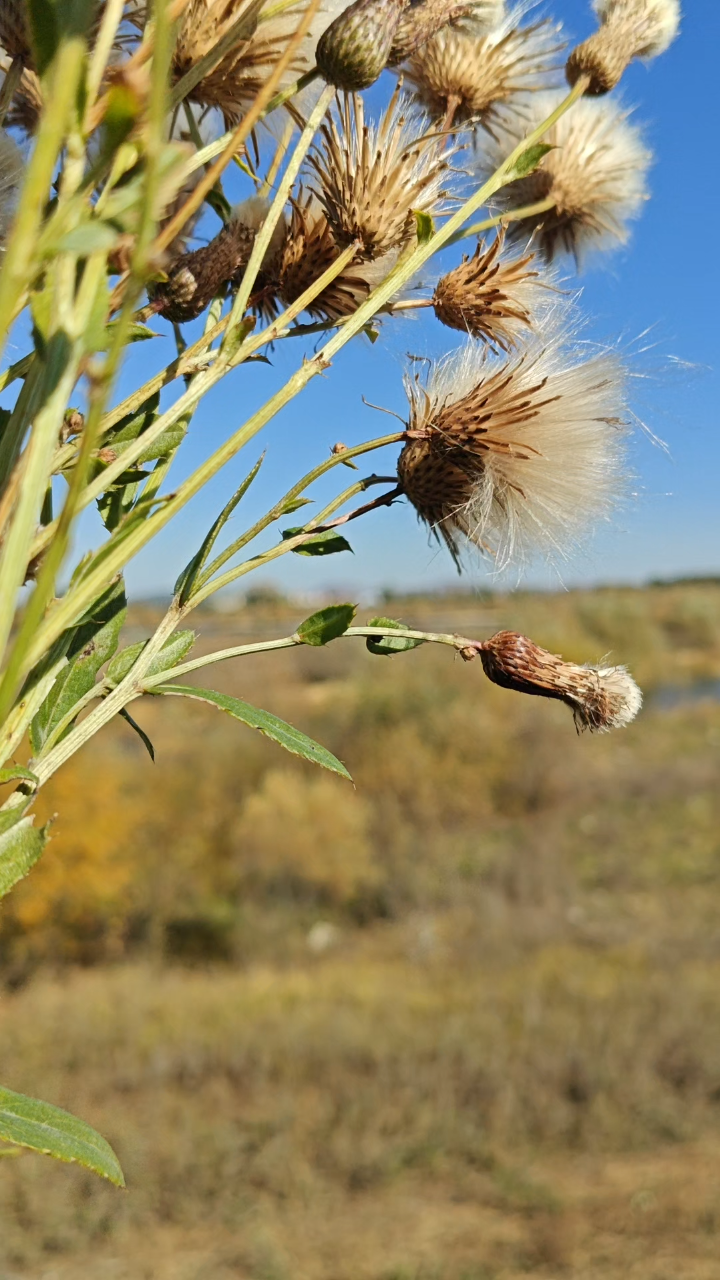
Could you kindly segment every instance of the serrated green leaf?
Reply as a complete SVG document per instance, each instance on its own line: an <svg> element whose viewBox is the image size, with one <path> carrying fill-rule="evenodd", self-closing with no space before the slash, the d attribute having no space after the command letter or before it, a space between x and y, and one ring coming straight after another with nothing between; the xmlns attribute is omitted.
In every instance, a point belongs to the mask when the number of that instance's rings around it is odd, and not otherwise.
<svg viewBox="0 0 720 1280"><path fill-rule="evenodd" d="M538 166L546 154L555 148L551 145L546 143L537 143L527 149L521 154L507 178L507 182L524 177L532 173Z"/></svg>
<svg viewBox="0 0 720 1280"><path fill-rule="evenodd" d="M193 646L196 636L193 630L183 630L174 633L165 643L159 652L152 660L147 675L157 675L181 662ZM121 650L108 665L106 676L110 684L117 685L126 677L145 648L148 641L140 641Z"/></svg>
<svg viewBox="0 0 720 1280"><path fill-rule="evenodd" d="M419 244L425 244L432 238L435 229L433 220L430 214L424 211L414 209L413 213L415 218L417 239Z"/></svg>
<svg viewBox="0 0 720 1280"><path fill-rule="evenodd" d="M33 753L38 754L51 734L95 684L99 670L115 653L127 611L127 606L123 586L120 582L106 601L100 617L80 628L70 647L68 665L61 670L51 690L31 723L30 736ZM68 722L66 733L70 730L72 722Z"/></svg>
<svg viewBox="0 0 720 1280"><path fill-rule="evenodd" d="M7 830L0 834L0 898L4 897L19 881L27 875L42 853L48 838L46 828L35 828L32 816L21 817ZM13 811L4 811L10 815Z"/></svg>
<svg viewBox="0 0 720 1280"><path fill-rule="evenodd" d="M256 729L292 753L351 780L350 775L344 765L325 748L297 729L270 713L229 695L198 687L168 684L153 687L153 693L188 697L211 703L247 725Z"/></svg>
<svg viewBox="0 0 720 1280"><path fill-rule="evenodd" d="M294 553L309 556L322 556L334 554L345 551L352 551L351 546L344 537L338 534L332 529L309 537L307 541L291 549ZM303 526L282 530L282 537L284 541L303 533Z"/></svg>
<svg viewBox="0 0 720 1280"><path fill-rule="evenodd" d="M30 770L21 766L16 765L8 768L0 769L0 785L15 780L25 780L37 785L38 781L37 775Z"/></svg>
<svg viewBox="0 0 720 1280"><path fill-rule="evenodd" d="M426 642L418 639L413 639L385 637L368 637L366 641L367 649L372 653L379 656L391 656L400 652L406 652ZM404 630L408 629L404 623L393 619L378 617L370 620L367 626Z"/></svg>
<svg viewBox="0 0 720 1280"><path fill-rule="evenodd" d="M217 537L257 475L264 459L264 452L242 483L230 499L209 530L198 551L181 573L175 583L174 592L180 603L185 603L191 595L193 586L206 563Z"/></svg>
<svg viewBox="0 0 720 1280"><path fill-rule="evenodd" d="M105 1139L85 1122L65 1111L49 1104L0 1087L0 1138L9 1143L49 1155L62 1161L77 1163L105 1178L117 1186L124 1187L124 1177L115 1153Z"/></svg>
<svg viewBox="0 0 720 1280"><path fill-rule="evenodd" d="M296 634L302 643L312 646L322 646L343 634L351 624L356 613L357 605L348 603L327 606L309 617L297 628Z"/></svg>

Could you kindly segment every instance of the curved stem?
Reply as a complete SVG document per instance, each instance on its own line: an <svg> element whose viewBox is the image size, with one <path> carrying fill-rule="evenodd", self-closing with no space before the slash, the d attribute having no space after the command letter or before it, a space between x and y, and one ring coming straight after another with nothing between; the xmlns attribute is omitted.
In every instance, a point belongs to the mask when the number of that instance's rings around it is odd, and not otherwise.
<svg viewBox="0 0 720 1280"><path fill-rule="evenodd" d="M451 245L471 236L478 235L499 225L504 225L511 222L537 216L555 207L555 200L550 196L542 200L528 205L505 211L497 215L474 224L457 232L447 240L446 245Z"/></svg>

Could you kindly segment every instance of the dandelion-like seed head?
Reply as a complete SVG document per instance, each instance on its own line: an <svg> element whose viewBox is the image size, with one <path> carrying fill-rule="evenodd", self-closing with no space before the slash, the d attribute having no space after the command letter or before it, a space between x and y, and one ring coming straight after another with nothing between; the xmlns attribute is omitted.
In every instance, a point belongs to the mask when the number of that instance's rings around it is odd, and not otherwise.
<svg viewBox="0 0 720 1280"><path fill-rule="evenodd" d="M638 215L647 197L646 177L651 158L638 129L629 123L629 112L613 100L582 99L547 132L544 139L553 148L534 172L502 188L496 198L503 209L515 209L546 200L551 207L509 225L509 237L523 240L534 230L536 242L548 261L563 252L572 254L580 266L587 252L627 241L627 222ZM554 94L539 94L529 101L530 119L508 118L488 145L488 167L495 169L530 130L547 118L560 99Z"/></svg>
<svg viewBox="0 0 720 1280"><path fill-rule="evenodd" d="M665 52L678 34L681 15L679 0L595 0L594 7L600 19L601 26L589 39L572 51L567 66L567 78L572 85L582 75L589 76L590 82L586 91L592 95L600 95L608 92L619 82L625 69L634 58L651 59Z"/></svg>
<svg viewBox="0 0 720 1280"><path fill-rule="evenodd" d="M359 240L363 257L374 259L410 243L415 235L414 211L423 211L433 215L443 211L447 193L444 188L456 148L442 148L442 139L427 131L427 123L398 88L378 125L366 124L362 98L348 94L322 126L320 142L310 161L318 182L316 193L337 243L343 246Z"/></svg>
<svg viewBox="0 0 720 1280"><path fill-rule="evenodd" d="M407 75L422 103L435 119L478 120L492 132L493 124L503 106L524 93L546 90L556 83L559 69L558 56L564 47L558 24L544 20L522 27L516 13L510 15L500 26L478 38L467 35L465 31L446 26L413 55L408 64Z"/></svg>
<svg viewBox="0 0 720 1280"><path fill-rule="evenodd" d="M439 280L433 296L433 305L436 317L447 326L483 340L491 346L507 352L516 344L523 333L528 334L539 307L548 302L556 287L553 279L539 271L532 250L521 253L503 253L505 233L502 229L488 249L481 240L472 257L464 256L460 265Z"/></svg>
<svg viewBox="0 0 720 1280"><path fill-rule="evenodd" d="M623 366L609 351L591 354L573 345L554 312L550 312L523 352L495 358L474 341L431 368L425 377L405 380L410 404L408 441L399 458L398 473L403 489L421 517L448 546L457 562L461 543L466 540L494 556L498 570L541 551L552 560L564 559L597 520L608 516L622 490L625 410Z"/></svg>
<svg viewBox="0 0 720 1280"><path fill-rule="evenodd" d="M642 706L642 692L624 666L611 667L574 664L542 649L526 636L504 630L483 643L481 654L483 669L490 680L502 687L529 694L562 701L572 709L578 731L604 732L626 726L634 720Z"/></svg>

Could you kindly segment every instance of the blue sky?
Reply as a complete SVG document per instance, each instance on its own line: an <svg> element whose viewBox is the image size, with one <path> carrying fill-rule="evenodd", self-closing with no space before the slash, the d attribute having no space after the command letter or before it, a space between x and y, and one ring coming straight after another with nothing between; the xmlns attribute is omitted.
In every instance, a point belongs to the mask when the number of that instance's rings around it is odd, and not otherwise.
<svg viewBox="0 0 720 1280"><path fill-rule="evenodd" d="M716 0L686 0L682 34L667 54L647 67L635 64L622 82L622 100L633 107L655 157L650 183L652 195L627 247L595 257L583 274L581 307L588 320L587 336L624 345L640 378L634 407L653 432L667 442L667 453L639 433L631 446L637 497L562 573L563 583L624 582L720 572L720 457L717 299L720 287L714 241L718 189L713 88L716 81L720 26ZM220 507L265 447L268 453L259 477L238 511L233 528L237 532L341 440L350 445L394 429L391 420L363 406L361 396L403 413L402 374L406 352L437 355L455 345L453 333L424 314L388 325L376 346L357 338L340 355L326 377L315 381L194 502L171 528L128 568L128 583L135 596L167 591ZM424 590L458 581L449 555L430 544L411 507L403 503L350 526L354 553L317 561L288 555L261 579L300 593L334 589L357 599L383 587ZM180 479L266 399L302 358L301 341L278 343L271 366L245 366L216 390L198 410L175 477ZM558 0L549 8L575 38L584 38L595 25L586 0ZM159 343L147 343L133 353L133 367L149 373L165 362ZM491 569L478 560L469 567L465 585L485 588L493 583ZM373 456L367 471L392 472L397 449ZM526 584L558 586L558 576L540 567L524 578ZM350 473L343 469L316 491L321 498L348 482ZM653 349L645 355L631 354L649 343ZM92 536L87 521L81 538Z"/></svg>

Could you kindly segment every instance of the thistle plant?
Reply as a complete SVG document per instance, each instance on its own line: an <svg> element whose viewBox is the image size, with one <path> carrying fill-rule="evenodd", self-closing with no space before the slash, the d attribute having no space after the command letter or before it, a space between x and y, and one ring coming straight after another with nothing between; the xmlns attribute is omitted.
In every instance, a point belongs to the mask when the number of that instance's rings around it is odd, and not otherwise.
<svg viewBox="0 0 720 1280"><path fill-rule="evenodd" d="M662 53L678 29L677 5L666 0L601 0L597 34L569 54L562 89L566 39L553 22L525 23L498 0L159 0L0 0L3 82L0 88L0 337L23 351L0 375L0 780L8 788L0 812L0 897L32 870L50 835L34 823L32 803L49 778L116 716L150 744L133 714L142 697L196 698L211 704L302 758L348 778L346 764L279 717L195 681L202 669L254 653L357 639L377 656L394 658L423 644L443 644L503 688L564 701L581 729L602 731L631 722L642 700L625 668L572 664L509 631L483 638L419 631L387 617L356 624L356 605L335 603L308 617L288 636L193 657L192 611L220 590L286 555L329 555L347 550L348 524L404 497L460 567L467 552L502 567L540 552L562 559L624 491L624 452L631 419L622 359L578 341L578 304L547 264L614 246L644 201L648 152L611 91L629 59ZM260 465L253 456L199 548L190 546L170 604L150 637L126 644L124 567L173 520L183 541L183 507L219 473L273 423L348 343L373 337L418 305L430 308L456 347L441 361L408 367L408 414L398 430L350 448L318 438L318 462L258 519L227 541ZM171 478L204 397L223 381L239 391L248 365L281 341L298 350L295 372L180 483ZM123 1176L113 1151L89 1126L54 1107L0 1088L0 1139L80 1162L120 1184ZM151 337L160 352L155 373L118 402L115 388L130 344ZM458 257L428 296L417 297L417 280L439 251L454 246ZM99 546L73 559L73 532L89 507L98 513ZM346 476L333 499L309 519L299 516L319 478ZM390 67L386 108L373 120L360 94ZM366 456L390 444L398 447L396 474L363 473ZM190 342L182 326L199 320L202 332ZM364 345L368 365L382 345Z"/></svg>

